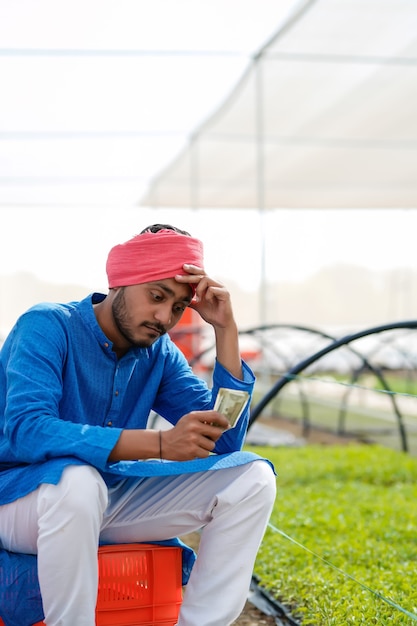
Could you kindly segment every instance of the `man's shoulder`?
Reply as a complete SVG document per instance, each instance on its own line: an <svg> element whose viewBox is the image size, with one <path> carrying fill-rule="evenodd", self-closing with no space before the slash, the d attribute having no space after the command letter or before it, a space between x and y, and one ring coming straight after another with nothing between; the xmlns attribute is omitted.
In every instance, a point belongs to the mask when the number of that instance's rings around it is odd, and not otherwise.
<svg viewBox="0 0 417 626"><path fill-rule="evenodd" d="M78 301L73 301L65 303L60 302L48 301L43 301L33 305L23 313L23 316L35 316L39 314L41 315L45 314L50 315L54 315L61 316L59 315L66 316L71 312L79 308L80 302Z"/></svg>
<svg viewBox="0 0 417 626"><path fill-rule="evenodd" d="M84 301L59 302L51 301L43 301L33 305L22 314L18 319L16 325L17 327L30 325L32 324L36 326L48 325L49 326L55 322L57 326L67 326L72 318L78 318L82 317L82 305Z"/></svg>

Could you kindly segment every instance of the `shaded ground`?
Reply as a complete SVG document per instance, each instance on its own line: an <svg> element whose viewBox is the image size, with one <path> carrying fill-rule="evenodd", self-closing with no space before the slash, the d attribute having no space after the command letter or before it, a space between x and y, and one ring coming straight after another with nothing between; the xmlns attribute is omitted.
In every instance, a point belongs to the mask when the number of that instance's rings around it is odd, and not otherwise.
<svg viewBox="0 0 417 626"><path fill-rule="evenodd" d="M245 606L244 610L238 620L233 623L236 626L275 626L276 622L274 618L270 616L264 614L257 609L248 601Z"/></svg>
<svg viewBox="0 0 417 626"><path fill-rule="evenodd" d="M257 609L249 602L247 602L244 610L241 615L238 619L234 624L236 626L275 626L276 622L274 618L266 615L261 612Z"/></svg>

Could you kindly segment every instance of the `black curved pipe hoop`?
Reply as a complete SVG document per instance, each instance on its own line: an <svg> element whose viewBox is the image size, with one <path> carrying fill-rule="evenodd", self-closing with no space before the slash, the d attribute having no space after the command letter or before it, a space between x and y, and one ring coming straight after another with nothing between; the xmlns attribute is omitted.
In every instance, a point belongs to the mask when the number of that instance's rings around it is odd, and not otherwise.
<svg viewBox="0 0 417 626"><path fill-rule="evenodd" d="M254 408L251 412L249 422L249 427L253 424L270 401L277 395L280 390L302 371L313 363L329 353L356 340L373 334L377 334L386 331L400 329L417 329L417 320L410 320L412 321L396 322L367 329L343 337L332 342L327 346L298 363L282 376ZM394 403L396 416L398 421L403 451L408 451L407 438L401 414ZM384 379L382 381L387 392L389 389Z"/></svg>

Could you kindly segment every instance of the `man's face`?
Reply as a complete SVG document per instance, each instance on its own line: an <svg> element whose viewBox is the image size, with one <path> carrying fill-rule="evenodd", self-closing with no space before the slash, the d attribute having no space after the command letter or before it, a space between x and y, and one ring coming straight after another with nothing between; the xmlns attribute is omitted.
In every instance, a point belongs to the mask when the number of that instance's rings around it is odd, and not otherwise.
<svg viewBox="0 0 417 626"><path fill-rule="evenodd" d="M114 297L112 304L113 319L119 333L131 346L140 347L148 347L178 323L185 309L189 304L192 298L192 291L188 285L179 283L171 278L142 284L118 288Z"/></svg>

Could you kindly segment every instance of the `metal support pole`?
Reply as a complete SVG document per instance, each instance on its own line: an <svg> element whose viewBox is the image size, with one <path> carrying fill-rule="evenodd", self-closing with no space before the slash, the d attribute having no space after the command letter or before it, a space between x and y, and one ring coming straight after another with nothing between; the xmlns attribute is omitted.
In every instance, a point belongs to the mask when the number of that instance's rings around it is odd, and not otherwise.
<svg viewBox="0 0 417 626"><path fill-rule="evenodd" d="M259 303L259 320L261 325L266 324L267 320L266 270L266 258L265 191L265 165L264 142L264 100L263 87L262 64L259 56L254 59L255 67L255 104L256 126L256 148L257 156L256 160L257 166L256 171L258 210L259 210L260 230L261 273Z"/></svg>

